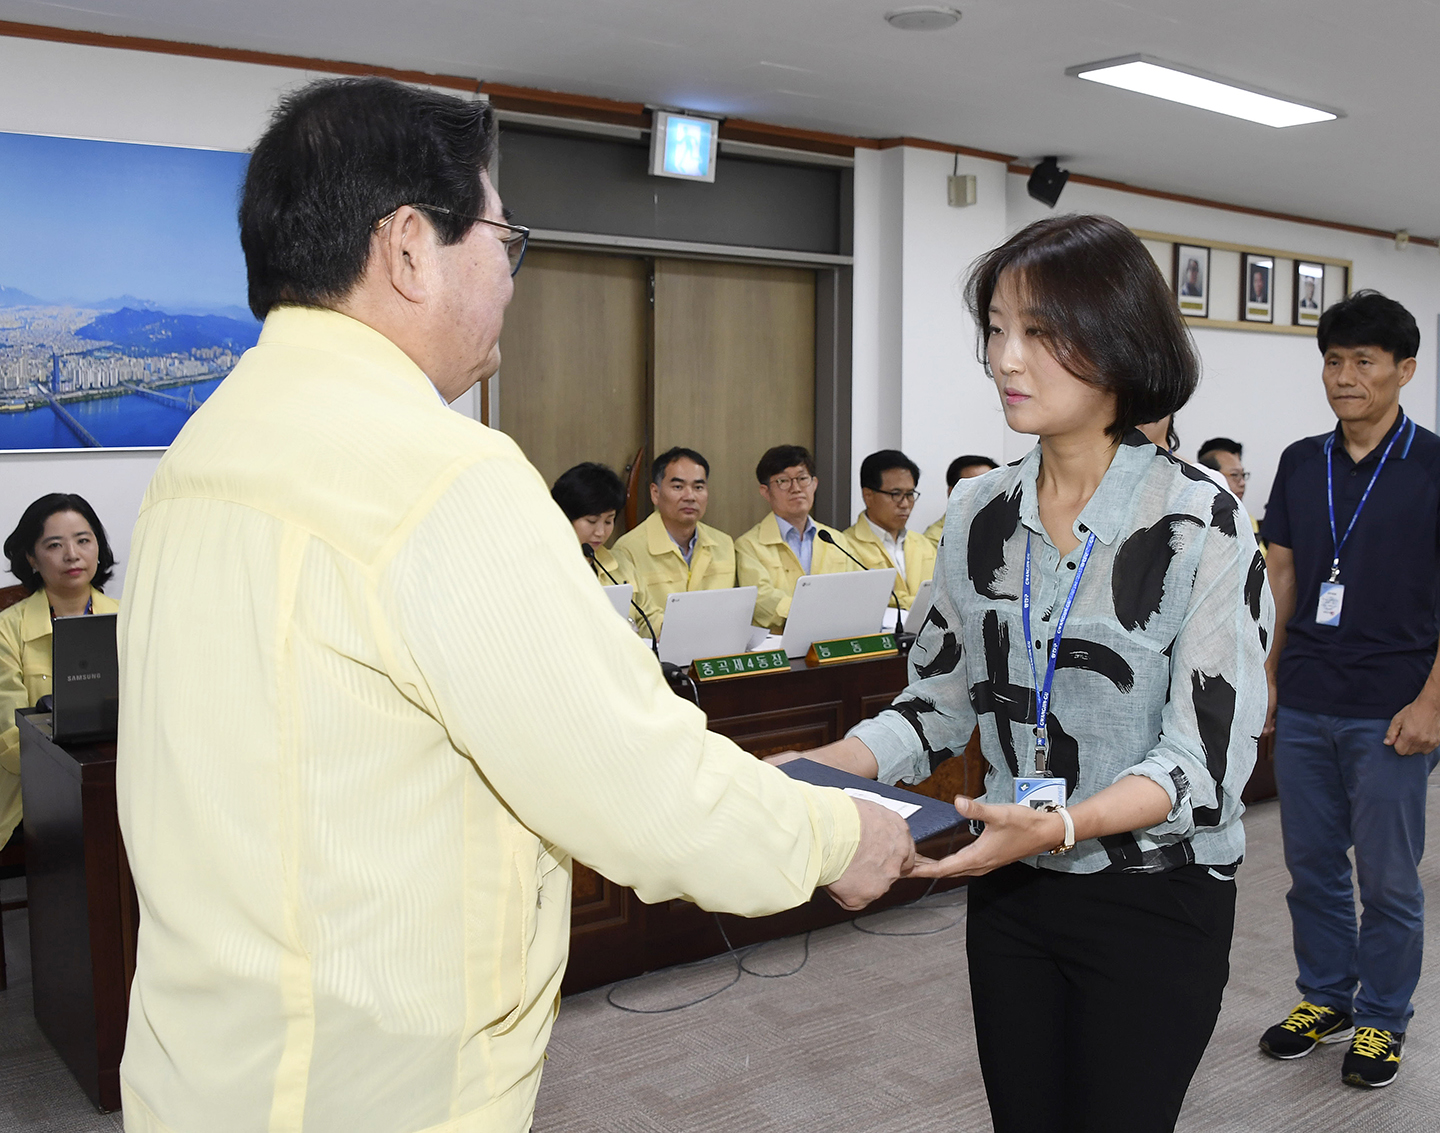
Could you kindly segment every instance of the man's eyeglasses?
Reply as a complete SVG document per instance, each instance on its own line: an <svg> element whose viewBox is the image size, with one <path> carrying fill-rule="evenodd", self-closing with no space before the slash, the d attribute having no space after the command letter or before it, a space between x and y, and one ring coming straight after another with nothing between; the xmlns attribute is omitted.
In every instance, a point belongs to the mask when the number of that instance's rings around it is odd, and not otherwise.
<svg viewBox="0 0 1440 1133"><path fill-rule="evenodd" d="M897 506L904 502L913 504L919 497L921 493L917 490L904 490L900 489L886 490L873 490L876 494L887 495Z"/></svg>
<svg viewBox="0 0 1440 1133"><path fill-rule="evenodd" d="M769 485L774 489L781 492L789 491L793 487L803 491L814 481L814 477L808 474L804 474L794 477L783 476L771 478Z"/></svg>
<svg viewBox="0 0 1440 1133"><path fill-rule="evenodd" d="M449 215L461 220L485 224L506 232L500 238L506 249L512 277L518 272L527 248L530 228L459 213L445 207L422 204L412 204L408 206L421 210ZM377 220L373 226L374 232L380 232L393 220L398 209Z"/></svg>
<svg viewBox="0 0 1440 1133"><path fill-rule="evenodd" d="M1232 481L1238 480L1242 483L1248 482L1252 474L1248 471L1233 471L1224 474Z"/></svg>

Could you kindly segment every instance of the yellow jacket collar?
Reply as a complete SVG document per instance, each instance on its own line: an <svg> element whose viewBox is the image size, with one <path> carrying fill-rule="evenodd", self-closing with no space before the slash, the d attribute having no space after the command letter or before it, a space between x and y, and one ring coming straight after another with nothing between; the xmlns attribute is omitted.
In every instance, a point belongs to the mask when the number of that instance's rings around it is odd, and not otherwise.
<svg viewBox="0 0 1440 1133"><path fill-rule="evenodd" d="M871 543L883 548L883 542L879 537L866 512L862 510L859 514L853 527L851 538L861 542ZM904 533L907 538L911 533L907 528Z"/></svg>
<svg viewBox="0 0 1440 1133"><path fill-rule="evenodd" d="M52 627L48 594L43 588L20 602L22 640L27 642L51 635L53 631ZM94 613L112 613L118 611L118 602L92 587L91 598Z"/></svg>
<svg viewBox="0 0 1440 1133"><path fill-rule="evenodd" d="M367 364L385 369L431 399L439 399L436 387L408 355L392 341L370 326L339 312L325 308L294 306L283 306L272 309L264 321L258 346L274 345L321 351L354 358Z"/></svg>
<svg viewBox="0 0 1440 1133"><path fill-rule="evenodd" d="M650 554L658 556L674 549L677 553L683 553L668 532L658 511L653 511L645 521L647 548ZM695 548L715 546L716 541L707 525L697 522L697 535Z"/></svg>

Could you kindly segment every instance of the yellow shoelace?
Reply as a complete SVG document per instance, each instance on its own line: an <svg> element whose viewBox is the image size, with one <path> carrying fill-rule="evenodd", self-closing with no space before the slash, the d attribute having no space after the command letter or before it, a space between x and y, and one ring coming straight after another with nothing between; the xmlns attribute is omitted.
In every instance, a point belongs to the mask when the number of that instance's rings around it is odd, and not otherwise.
<svg viewBox="0 0 1440 1133"><path fill-rule="evenodd" d="M1283 1029L1296 1033L1303 1033L1311 1029L1330 1009L1312 1004L1303 1000L1291 1013L1282 1025Z"/></svg>
<svg viewBox="0 0 1440 1133"><path fill-rule="evenodd" d="M1391 1055L1392 1036L1388 1031L1371 1027L1362 1027L1357 1029L1352 1044L1352 1052L1379 1060Z"/></svg>

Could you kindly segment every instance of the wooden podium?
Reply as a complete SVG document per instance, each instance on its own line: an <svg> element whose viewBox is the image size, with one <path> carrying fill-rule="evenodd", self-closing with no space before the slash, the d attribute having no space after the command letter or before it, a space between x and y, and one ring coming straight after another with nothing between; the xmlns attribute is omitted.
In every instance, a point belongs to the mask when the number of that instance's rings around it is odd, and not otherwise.
<svg viewBox="0 0 1440 1133"><path fill-rule="evenodd" d="M50 739L50 715L29 711L19 714L27 889L34 1013L39 1026L98 1109L111 1111L120 1107L119 1064L123 1053L130 981L133 975L139 914L137 899L117 823L114 742L62 747Z"/></svg>

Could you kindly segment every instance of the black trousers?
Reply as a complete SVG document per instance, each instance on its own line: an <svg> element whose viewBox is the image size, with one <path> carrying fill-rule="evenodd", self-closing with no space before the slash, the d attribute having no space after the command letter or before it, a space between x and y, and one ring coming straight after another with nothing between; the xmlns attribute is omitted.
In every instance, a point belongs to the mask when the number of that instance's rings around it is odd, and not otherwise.
<svg viewBox="0 0 1440 1133"><path fill-rule="evenodd" d="M1228 977L1235 904L1235 883L1214 879L1201 865L1159 874L1064 874L1017 863L969 882L967 948L979 1058L996 1133L1168 1133L1173 1129L1191 1079L1212 1034Z"/></svg>

